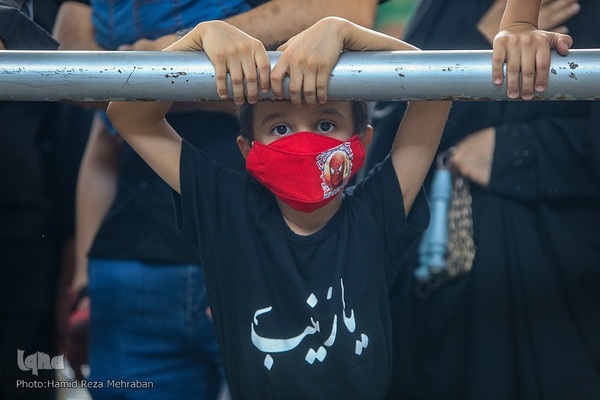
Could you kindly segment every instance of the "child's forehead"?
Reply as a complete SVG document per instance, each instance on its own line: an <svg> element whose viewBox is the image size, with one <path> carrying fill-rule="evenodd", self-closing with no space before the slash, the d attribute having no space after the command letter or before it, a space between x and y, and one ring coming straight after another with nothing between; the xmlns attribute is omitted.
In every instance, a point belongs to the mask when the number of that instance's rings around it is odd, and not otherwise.
<svg viewBox="0 0 600 400"><path fill-rule="evenodd" d="M351 110L351 102L328 102L324 104L319 104L315 107L311 108L304 104L300 106L296 106L289 101L262 101L254 104L254 113L255 121L259 123L265 118L272 116L276 116L281 119L292 118L311 118L327 116L333 117L348 118L352 117Z"/></svg>

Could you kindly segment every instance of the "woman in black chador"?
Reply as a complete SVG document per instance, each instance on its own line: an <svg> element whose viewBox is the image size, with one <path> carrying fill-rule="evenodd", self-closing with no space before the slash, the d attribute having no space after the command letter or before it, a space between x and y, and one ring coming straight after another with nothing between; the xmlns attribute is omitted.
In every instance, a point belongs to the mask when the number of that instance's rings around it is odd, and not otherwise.
<svg viewBox="0 0 600 400"><path fill-rule="evenodd" d="M504 102L454 102L439 151L455 147L456 151L450 161L470 179L475 256L470 270L450 279L444 278L438 288L420 285L413 274L418 265L417 248L405 262L392 293L394 307L394 373L390 399L600 399L600 104L592 101L508 101ZM405 40L425 50L464 49L491 49L491 44L476 26L493 4L493 0L423 0L405 34ZM581 0L579 13L575 2L563 10L577 15L559 24L568 26L575 48L600 48L600 2ZM402 116L403 104L377 104L373 121L376 133L370 146L368 164L382 159L377 150L389 148L393 127ZM470 161L477 159L481 153L487 156L481 167L469 170Z"/></svg>

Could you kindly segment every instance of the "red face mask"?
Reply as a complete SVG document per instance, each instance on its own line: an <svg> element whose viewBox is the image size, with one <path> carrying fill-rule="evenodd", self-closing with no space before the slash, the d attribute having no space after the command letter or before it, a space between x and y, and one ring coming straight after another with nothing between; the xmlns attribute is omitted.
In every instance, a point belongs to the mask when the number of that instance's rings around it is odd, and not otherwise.
<svg viewBox="0 0 600 400"><path fill-rule="evenodd" d="M270 190L279 198L296 210L304 212L311 212L325 205L341 192L348 182L363 165L365 156L365 150L357 134L345 142L325 135L311 132L298 132L275 141L267 146L255 140L246 160L246 167L249 173Z"/></svg>

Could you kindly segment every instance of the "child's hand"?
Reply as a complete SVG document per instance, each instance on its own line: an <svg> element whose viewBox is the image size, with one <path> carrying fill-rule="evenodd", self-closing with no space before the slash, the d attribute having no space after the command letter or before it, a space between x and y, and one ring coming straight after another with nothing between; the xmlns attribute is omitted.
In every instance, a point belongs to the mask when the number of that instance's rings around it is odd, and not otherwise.
<svg viewBox="0 0 600 400"><path fill-rule="evenodd" d="M327 88L330 75L344 47L344 43L340 28L346 22L335 18L325 18L306 30L293 37L276 50L283 52L271 73L271 85L274 95L279 98L284 98L283 81L286 75L290 76L289 86L290 98L293 104L300 105L304 101L308 106L313 107L320 103L325 103L327 99Z"/></svg>
<svg viewBox="0 0 600 400"><path fill-rule="evenodd" d="M284 97L283 82L286 75L290 76L289 90L291 99L294 104L300 105L304 99L307 105L313 107L318 103L324 104L327 100L327 88L330 75L337 62L342 50L357 51L395 51L420 50L415 46L385 34L361 26L339 17L325 17L303 32L293 37L277 49L284 52L271 73L271 85L274 95L280 98Z"/></svg>
<svg viewBox="0 0 600 400"><path fill-rule="evenodd" d="M270 60L262 43L239 29L223 21L208 21L199 24L190 32L165 50L176 51L204 51L210 59L215 69L216 84L218 95L225 100L228 96L227 85L227 74L229 74L233 91L233 99L237 105L244 102L244 93L246 89L248 103L255 103L258 99L259 91L268 92L270 85Z"/></svg>
<svg viewBox="0 0 600 400"><path fill-rule="evenodd" d="M502 84L504 79L503 72L503 66L506 60L507 69L507 95L513 99L519 97L519 72L521 76L521 95L524 100L532 99L534 91L541 92L546 89L550 63L550 49L556 49L561 55L566 55L573 42L572 38L568 35L554 32L550 32L536 29L533 25L524 23L509 26L499 32L496 36L493 43L493 55L492 66L494 83L498 85Z"/></svg>

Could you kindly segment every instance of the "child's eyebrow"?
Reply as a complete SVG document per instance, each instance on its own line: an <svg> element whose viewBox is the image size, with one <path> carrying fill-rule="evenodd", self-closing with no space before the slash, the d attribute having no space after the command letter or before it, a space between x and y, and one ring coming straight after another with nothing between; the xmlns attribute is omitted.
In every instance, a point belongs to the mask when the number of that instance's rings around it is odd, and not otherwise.
<svg viewBox="0 0 600 400"><path fill-rule="evenodd" d="M276 112L275 112L273 113L268 114L262 119L261 124L261 125L265 125L266 124L272 120L278 119L282 118L285 114L286 113Z"/></svg>
<svg viewBox="0 0 600 400"><path fill-rule="evenodd" d="M318 116L326 115L327 116L344 117L344 114L335 108L328 108L324 109L319 109L314 111L314 114ZM261 121L261 125L267 125L270 121L278 119L283 119L288 114L281 112L274 112L266 115Z"/></svg>
<svg viewBox="0 0 600 400"><path fill-rule="evenodd" d="M329 115L331 116L344 117L344 114L337 109L335 108L329 108L325 109L317 110L317 114Z"/></svg>

